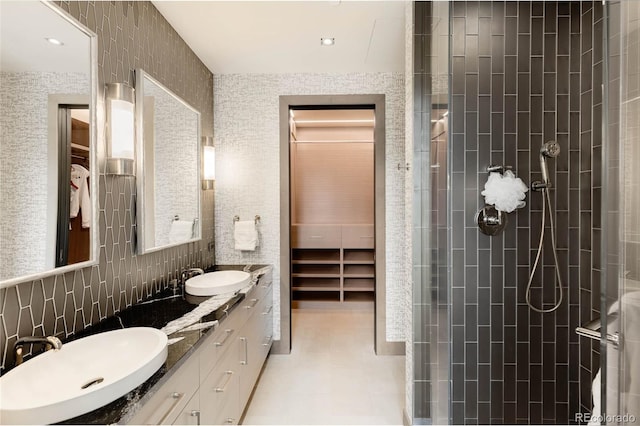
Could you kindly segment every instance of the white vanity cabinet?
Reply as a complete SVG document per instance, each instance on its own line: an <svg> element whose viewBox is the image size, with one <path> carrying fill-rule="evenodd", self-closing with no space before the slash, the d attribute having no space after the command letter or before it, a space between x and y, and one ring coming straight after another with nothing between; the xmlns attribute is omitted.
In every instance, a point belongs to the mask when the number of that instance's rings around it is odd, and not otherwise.
<svg viewBox="0 0 640 426"><path fill-rule="evenodd" d="M220 322L219 326L208 335L195 352L189 357L136 413L128 424L238 424L272 343L273 315L272 274L267 271L260 279L257 285L248 292L244 300L230 311L229 316Z"/></svg>

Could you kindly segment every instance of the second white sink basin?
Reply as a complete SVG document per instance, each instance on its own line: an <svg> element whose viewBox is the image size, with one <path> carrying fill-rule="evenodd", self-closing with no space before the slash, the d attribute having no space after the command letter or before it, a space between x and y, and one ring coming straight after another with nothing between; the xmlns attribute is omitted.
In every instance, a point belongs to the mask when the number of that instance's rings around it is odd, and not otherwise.
<svg viewBox="0 0 640 426"><path fill-rule="evenodd" d="M185 284L185 291L189 294L196 296L211 296L240 290L249 284L251 276L249 273L235 270L229 270L225 271L216 271L196 276L187 280Z"/></svg>
<svg viewBox="0 0 640 426"><path fill-rule="evenodd" d="M96 334L64 344L60 350L50 350L31 359L11 370L0 378L0 418L3 424L48 424L67 420L101 407L123 396L143 383L163 365L167 357L167 336L157 329L145 327L135 327Z"/></svg>

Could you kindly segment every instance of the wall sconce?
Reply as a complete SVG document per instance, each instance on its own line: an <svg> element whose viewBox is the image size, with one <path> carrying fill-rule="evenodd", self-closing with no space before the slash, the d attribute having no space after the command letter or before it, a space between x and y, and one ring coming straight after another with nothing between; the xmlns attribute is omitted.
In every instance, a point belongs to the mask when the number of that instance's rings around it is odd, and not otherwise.
<svg viewBox="0 0 640 426"><path fill-rule="evenodd" d="M106 129L107 151L107 164L106 173L113 175L134 175L135 132L134 123L134 111L135 101L133 88L121 83L108 83L106 86Z"/></svg>
<svg viewBox="0 0 640 426"><path fill-rule="evenodd" d="M215 178L215 148L213 144L213 137L207 136L202 138L203 151L202 174L202 190L208 190L213 189Z"/></svg>

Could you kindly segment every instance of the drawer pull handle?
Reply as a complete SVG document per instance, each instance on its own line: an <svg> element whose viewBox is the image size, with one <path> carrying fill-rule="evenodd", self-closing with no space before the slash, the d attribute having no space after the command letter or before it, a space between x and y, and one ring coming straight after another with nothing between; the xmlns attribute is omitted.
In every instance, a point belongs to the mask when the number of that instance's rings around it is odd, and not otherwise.
<svg viewBox="0 0 640 426"><path fill-rule="evenodd" d="M226 329L225 332L225 338L219 342L215 342L215 346L220 347L224 345L228 339L230 335L234 332L234 329Z"/></svg>
<svg viewBox="0 0 640 426"><path fill-rule="evenodd" d="M227 418L225 421L225 424L235 424L235 419L231 418Z"/></svg>
<svg viewBox="0 0 640 426"><path fill-rule="evenodd" d="M230 370L229 370L225 372L225 374L227 377L227 378L223 385L219 387L216 387L215 390L216 393L222 393L226 391L226 389L230 382L233 374L234 374L234 372Z"/></svg>
<svg viewBox="0 0 640 426"><path fill-rule="evenodd" d="M197 419L197 425L200 425L200 411L196 410L192 410L194 411L191 411L190 416L198 418Z"/></svg>
<svg viewBox="0 0 640 426"><path fill-rule="evenodd" d="M259 301L259 299L252 299L250 305L245 308L247 309L251 309L257 305Z"/></svg>
<svg viewBox="0 0 640 426"><path fill-rule="evenodd" d="M158 422L158 424L163 424L179 403L181 401L185 394L183 393L175 392L171 394L171 398L174 400L170 407L169 408Z"/></svg>
<svg viewBox="0 0 640 426"><path fill-rule="evenodd" d="M262 344L263 346L267 347L271 345L273 337L273 335L270 335L267 340L267 342Z"/></svg>
<svg viewBox="0 0 640 426"><path fill-rule="evenodd" d="M242 365L247 365L248 363L248 341L246 337L241 337L240 340L243 341L244 345L244 360L239 363Z"/></svg>
<svg viewBox="0 0 640 426"><path fill-rule="evenodd" d="M273 309L273 305L272 305L268 308L269 309L261 314L263 315L267 315L271 313Z"/></svg>

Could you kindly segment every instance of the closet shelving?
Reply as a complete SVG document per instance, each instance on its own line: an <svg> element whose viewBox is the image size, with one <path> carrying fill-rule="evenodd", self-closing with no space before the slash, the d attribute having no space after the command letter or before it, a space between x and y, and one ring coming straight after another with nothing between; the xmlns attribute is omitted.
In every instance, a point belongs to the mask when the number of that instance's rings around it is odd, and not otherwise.
<svg viewBox="0 0 640 426"><path fill-rule="evenodd" d="M292 248L292 289L295 300L321 300L328 301L373 300L373 295L375 288L375 251L373 247L373 226L360 226L356 233L356 242L352 243L353 232L342 232L343 226L326 227L327 235L323 235L323 230L317 228L312 232L319 235L310 235L304 228L304 224L294 228L294 236ZM336 238L335 228L340 238ZM318 249L318 245L326 246ZM364 235L357 235L358 231ZM343 227L353 228L347 225Z"/></svg>

